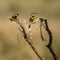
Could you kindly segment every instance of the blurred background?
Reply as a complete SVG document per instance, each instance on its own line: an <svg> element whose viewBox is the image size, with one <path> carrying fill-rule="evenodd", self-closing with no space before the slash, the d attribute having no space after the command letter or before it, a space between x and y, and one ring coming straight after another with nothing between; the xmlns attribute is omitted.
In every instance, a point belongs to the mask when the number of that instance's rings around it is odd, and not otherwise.
<svg viewBox="0 0 60 60"><path fill-rule="evenodd" d="M23 22L25 20L28 24L28 21L30 17L31 13L36 12L37 14L36 13L36 18L35 20L40 17L46 18L48 21L49 27L52 32L53 36L53 46L52 44L55 53L57 56L59 60L60 60L60 26L59 28L60 22L60 1L58 0L0 0L0 60L39 60L39 59L35 54L31 48L28 44L23 38L22 33L18 30L19 26L19 25L13 22L11 22L9 21L9 17L13 16L11 15L17 12L18 14L19 12L20 17L19 15L19 19ZM48 42L48 41L46 41L42 42L39 31L39 22L36 22L38 23L32 25L32 29L30 33L32 32L33 33L32 36L32 40L31 40L37 51L40 55L42 57L46 59L44 60L53 60L53 58L51 54L47 48L44 46L49 43ZM45 30L43 30L44 34L44 37L48 40L48 36ZM17 38L19 39L18 41ZM18 35L18 37L16 36Z"/></svg>

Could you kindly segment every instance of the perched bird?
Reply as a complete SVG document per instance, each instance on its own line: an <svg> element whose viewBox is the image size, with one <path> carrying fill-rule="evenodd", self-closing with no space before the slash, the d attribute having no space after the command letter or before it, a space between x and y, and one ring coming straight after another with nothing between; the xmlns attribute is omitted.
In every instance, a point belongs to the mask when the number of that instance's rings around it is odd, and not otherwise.
<svg viewBox="0 0 60 60"><path fill-rule="evenodd" d="M16 13L14 15L13 14L11 18L9 18L12 22L15 18L16 20L19 15L20 14Z"/></svg>
<svg viewBox="0 0 60 60"><path fill-rule="evenodd" d="M30 18L29 21L30 23L28 28L32 27L31 26L31 24L33 24L36 14L37 13L32 13Z"/></svg>
<svg viewBox="0 0 60 60"><path fill-rule="evenodd" d="M14 13L16 14L12 15L12 17L8 19L11 21L15 21L17 24L19 21L17 17L20 15L18 13Z"/></svg>
<svg viewBox="0 0 60 60"><path fill-rule="evenodd" d="M29 21L31 23L34 21L36 14L37 13L32 13L30 18Z"/></svg>

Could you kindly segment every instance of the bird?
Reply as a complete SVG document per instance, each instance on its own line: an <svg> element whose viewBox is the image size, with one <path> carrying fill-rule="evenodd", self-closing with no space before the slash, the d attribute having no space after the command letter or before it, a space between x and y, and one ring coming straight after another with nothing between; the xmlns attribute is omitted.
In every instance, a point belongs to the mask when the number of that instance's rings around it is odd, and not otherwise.
<svg viewBox="0 0 60 60"><path fill-rule="evenodd" d="M20 14L16 13L14 14L13 14L11 18L8 19L11 21L15 21L17 24L19 21L18 17L19 15Z"/></svg>
<svg viewBox="0 0 60 60"><path fill-rule="evenodd" d="M34 21L36 14L37 13L32 13L29 19L29 22L32 23Z"/></svg>
<svg viewBox="0 0 60 60"><path fill-rule="evenodd" d="M11 18L9 18L10 21L14 21L18 19L16 18L20 15L18 13L14 13L16 14L13 14Z"/></svg>
<svg viewBox="0 0 60 60"><path fill-rule="evenodd" d="M31 26L31 24L33 24L36 14L37 13L32 13L29 19L29 21L30 23L28 28L32 27Z"/></svg>

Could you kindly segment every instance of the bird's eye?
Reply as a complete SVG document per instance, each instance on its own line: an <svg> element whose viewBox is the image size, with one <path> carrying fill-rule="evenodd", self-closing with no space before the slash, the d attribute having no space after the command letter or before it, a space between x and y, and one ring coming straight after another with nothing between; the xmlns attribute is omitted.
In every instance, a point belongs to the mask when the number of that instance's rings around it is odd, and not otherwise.
<svg viewBox="0 0 60 60"><path fill-rule="evenodd" d="M34 17L33 15L32 17Z"/></svg>

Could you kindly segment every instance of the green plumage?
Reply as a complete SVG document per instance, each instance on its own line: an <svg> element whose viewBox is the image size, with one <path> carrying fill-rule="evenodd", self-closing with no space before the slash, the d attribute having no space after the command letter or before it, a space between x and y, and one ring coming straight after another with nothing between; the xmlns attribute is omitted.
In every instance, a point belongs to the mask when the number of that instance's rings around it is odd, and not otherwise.
<svg viewBox="0 0 60 60"><path fill-rule="evenodd" d="M28 20L32 23L34 21L36 13L32 13L30 19Z"/></svg>

